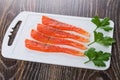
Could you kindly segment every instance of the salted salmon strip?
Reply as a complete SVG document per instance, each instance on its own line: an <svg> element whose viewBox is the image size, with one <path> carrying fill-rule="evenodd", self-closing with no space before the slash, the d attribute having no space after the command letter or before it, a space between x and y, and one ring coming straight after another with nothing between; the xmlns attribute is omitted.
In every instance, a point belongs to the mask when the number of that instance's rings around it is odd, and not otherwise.
<svg viewBox="0 0 120 80"><path fill-rule="evenodd" d="M84 56L84 53L81 52L73 49L65 48L57 46L44 43L37 42L32 40L26 39L25 42L25 47L32 50L46 52L61 52L69 54L76 56Z"/></svg>
<svg viewBox="0 0 120 80"><path fill-rule="evenodd" d="M83 35L86 36L90 37L88 36L90 36L89 32L88 32L83 29L79 27L79 28L76 26L71 25L66 23L61 22L57 20L50 18L46 16L42 16L42 24L44 24L58 29L63 30L73 31Z"/></svg>
<svg viewBox="0 0 120 80"><path fill-rule="evenodd" d="M44 34L33 29L32 28L31 35L32 38L41 42L53 44L59 44L72 46L83 50L87 49L84 45L76 42L70 41L72 40L68 40L61 38L59 38L48 36Z"/></svg>
<svg viewBox="0 0 120 80"><path fill-rule="evenodd" d="M80 41L80 42L84 42L85 43L89 42L89 39L83 37L73 34L60 30L50 27L46 25L40 24L37 25L37 30L42 33L46 34L46 35L60 38L69 38Z"/></svg>

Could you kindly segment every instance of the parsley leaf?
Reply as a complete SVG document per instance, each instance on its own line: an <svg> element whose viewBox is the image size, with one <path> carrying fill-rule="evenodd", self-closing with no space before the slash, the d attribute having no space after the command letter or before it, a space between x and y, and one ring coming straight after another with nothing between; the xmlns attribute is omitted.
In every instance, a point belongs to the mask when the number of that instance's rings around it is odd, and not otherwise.
<svg viewBox="0 0 120 80"><path fill-rule="evenodd" d="M89 49L87 50L89 51L85 51L85 54L89 59L90 60L94 59L95 55L96 57L95 48L91 48ZM91 53L92 53L92 54L91 55Z"/></svg>
<svg viewBox="0 0 120 80"><path fill-rule="evenodd" d="M107 25L103 27L102 27L105 31L109 31L113 29L113 28L108 25Z"/></svg>
<svg viewBox="0 0 120 80"><path fill-rule="evenodd" d="M109 26L110 22L108 21L111 19L107 18L107 17L102 20L99 20L101 19L97 16L96 16L90 21L93 22L97 27L95 30L95 31L99 28L101 28L106 31L108 32L108 31L112 30L112 27Z"/></svg>
<svg viewBox="0 0 120 80"><path fill-rule="evenodd" d="M103 33L94 31L94 41L87 46L89 46L96 42L105 46L109 46L113 44L114 42L115 44L115 40L113 38L106 36L104 38Z"/></svg>
<svg viewBox="0 0 120 80"><path fill-rule="evenodd" d="M110 24L109 21L110 19L106 17L102 20L101 21L101 26L105 26Z"/></svg>
<svg viewBox="0 0 120 80"><path fill-rule="evenodd" d="M94 65L98 66L99 67L105 67L106 66L105 61L108 61L110 56L111 56L111 54L106 52L100 51L96 51L95 48L92 48L88 49L86 52L85 50L85 55L90 59L84 63L87 63L91 61L95 64Z"/></svg>
<svg viewBox="0 0 120 80"><path fill-rule="evenodd" d="M109 59L110 54L106 52L104 53L101 51L96 52L99 53L95 56L97 56L96 60L101 60L108 61Z"/></svg>
<svg viewBox="0 0 120 80"><path fill-rule="evenodd" d="M102 37L104 38L98 41L97 42L106 46L108 46L113 45L111 44L115 42L115 40L113 38L106 36L104 37Z"/></svg>
<svg viewBox="0 0 120 80"><path fill-rule="evenodd" d="M101 25L101 22L98 16L95 16L91 21L98 27L102 26Z"/></svg>
<svg viewBox="0 0 120 80"><path fill-rule="evenodd" d="M100 67L105 67L107 65L101 60L93 60L94 64L99 67L102 66Z"/></svg>
<svg viewBox="0 0 120 80"><path fill-rule="evenodd" d="M103 39L103 33L94 31L94 41L97 42Z"/></svg>

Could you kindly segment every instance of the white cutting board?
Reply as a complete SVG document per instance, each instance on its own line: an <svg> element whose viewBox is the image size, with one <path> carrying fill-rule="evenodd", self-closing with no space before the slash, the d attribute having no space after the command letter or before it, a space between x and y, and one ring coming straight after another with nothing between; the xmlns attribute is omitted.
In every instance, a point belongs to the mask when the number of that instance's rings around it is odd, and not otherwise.
<svg viewBox="0 0 120 80"><path fill-rule="evenodd" d="M24 47L25 43L24 42L26 38L31 39L30 34L31 29L36 29L37 24L42 22L41 21L42 15L45 15L52 18L56 19L60 21L74 25L79 26L89 32L91 36L90 39L91 43L94 39L93 30L97 27L91 22L91 18L80 17L68 16L52 14L41 13L27 12L21 12L12 22L9 27L4 37L2 47L2 55L7 58L22 60L36 62L52 64L67 66L82 68L92 69L99 70L105 70L109 68L110 64L110 59L107 63L106 61L106 67L96 67L92 62L85 64L83 63L89 59L86 57L82 57L74 56L62 53L46 53L42 52L34 51L27 49L26 49L25 45ZM10 46L8 46L8 42L9 38L8 36L12 33L10 33L18 21L22 21L22 22L16 35L12 45ZM105 52L110 52L111 54L111 47L104 47L96 43L97 44L95 44L89 47L94 47L98 50L101 50ZM102 31L105 35L113 37L113 31L110 31L109 33ZM111 20L110 22L110 26L113 27L114 27L114 24Z"/></svg>

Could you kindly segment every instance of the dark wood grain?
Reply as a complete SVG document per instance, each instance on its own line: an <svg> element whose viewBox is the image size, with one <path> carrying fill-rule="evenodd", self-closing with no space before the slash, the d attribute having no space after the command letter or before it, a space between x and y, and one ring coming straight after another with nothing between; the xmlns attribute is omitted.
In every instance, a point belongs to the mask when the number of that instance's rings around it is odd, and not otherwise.
<svg viewBox="0 0 120 80"><path fill-rule="evenodd" d="M37 12L50 13L66 15L77 16L92 17L96 15L100 16L102 18L106 16L113 20L115 24L114 35L115 40L116 38L116 44L113 44L111 65L109 69L105 71L90 70L86 69L76 68L61 66L45 64L32 62L23 61L8 59L4 58L0 53L0 80L120 80L120 0L0 0L0 50L1 52L1 47L3 39L3 38L8 27L11 22L16 16L16 15L22 11L32 11Z"/></svg>

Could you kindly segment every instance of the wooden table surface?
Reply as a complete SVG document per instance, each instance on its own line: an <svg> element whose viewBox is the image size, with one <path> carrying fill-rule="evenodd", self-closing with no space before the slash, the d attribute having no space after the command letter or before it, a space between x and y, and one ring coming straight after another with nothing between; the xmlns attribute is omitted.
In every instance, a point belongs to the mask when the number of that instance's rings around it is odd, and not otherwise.
<svg viewBox="0 0 120 80"><path fill-rule="evenodd" d="M3 39L3 38L8 27L11 22L16 16L18 14L22 11L30 11L46 13L51 13L58 14L75 16L88 17L92 17L96 15L100 16L102 18L107 16L108 17L114 21L115 25L114 33L114 37L116 40L116 44L113 45L112 54L111 66L110 67L108 70L102 71L93 70L77 68L61 66L45 64L32 62L23 61L17 60L8 59L4 58L0 53L0 80L120 80L120 0L0 0L0 50L1 52L1 47Z"/></svg>

